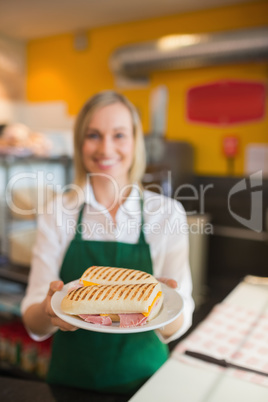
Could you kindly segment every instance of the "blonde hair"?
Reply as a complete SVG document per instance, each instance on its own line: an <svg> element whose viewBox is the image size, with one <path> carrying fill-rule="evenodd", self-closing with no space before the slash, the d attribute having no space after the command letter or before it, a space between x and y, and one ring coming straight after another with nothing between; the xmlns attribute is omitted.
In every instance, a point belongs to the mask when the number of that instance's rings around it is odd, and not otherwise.
<svg viewBox="0 0 268 402"><path fill-rule="evenodd" d="M144 173L146 165L146 159L145 146L141 122L137 111L133 104L123 95L113 91L103 91L93 96L84 104L77 117L74 128L74 156L75 178L75 184L81 186L85 185L87 172L83 164L81 155L81 151L87 128L93 115L98 109L116 103L121 103L129 110L132 120L134 140L134 152L133 161L129 173L129 177L130 183L140 182Z"/></svg>

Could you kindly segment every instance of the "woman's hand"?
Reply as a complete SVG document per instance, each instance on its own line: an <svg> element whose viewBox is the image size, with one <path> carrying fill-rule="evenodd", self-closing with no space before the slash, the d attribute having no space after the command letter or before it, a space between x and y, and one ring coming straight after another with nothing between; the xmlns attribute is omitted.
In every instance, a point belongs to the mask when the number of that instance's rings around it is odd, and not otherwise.
<svg viewBox="0 0 268 402"><path fill-rule="evenodd" d="M177 283L176 281L172 279L166 278L161 277L161 278L156 279L158 280L158 281L163 283L170 287L175 289L176 287L177 289Z"/></svg>
<svg viewBox="0 0 268 402"><path fill-rule="evenodd" d="M54 281L50 283L50 286L47 295L44 301L44 306L45 312L49 318L51 323L51 325L58 327L59 327L60 330L65 331L74 331L78 329L78 328L72 325L67 323L58 317L54 312L51 306L51 299L54 294L56 291L60 291L63 287L63 285L64 285L62 281Z"/></svg>
<svg viewBox="0 0 268 402"><path fill-rule="evenodd" d="M158 329L158 330L163 337L166 338L170 337L171 336L176 332L179 330L183 323L184 319L183 314L180 314L179 317L169 324L164 327ZM172 288L175 289L177 288L177 283L175 280L167 278L161 278L163 277L159 278L158 277L158 281L163 283Z"/></svg>
<svg viewBox="0 0 268 402"><path fill-rule="evenodd" d="M54 293L62 289L63 285L63 281L55 281L50 283L50 286L47 295L44 300L40 303L36 303L32 305L24 312L23 316L23 320L24 324L32 334L43 337L53 333L58 328L63 331L74 331L78 328L71 325L65 322L56 316L51 306L51 299Z"/></svg>

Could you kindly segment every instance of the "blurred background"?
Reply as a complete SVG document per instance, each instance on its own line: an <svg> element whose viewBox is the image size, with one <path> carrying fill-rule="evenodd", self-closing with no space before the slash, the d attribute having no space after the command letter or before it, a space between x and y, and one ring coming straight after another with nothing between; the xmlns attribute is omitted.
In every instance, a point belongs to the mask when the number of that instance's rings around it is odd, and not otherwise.
<svg viewBox="0 0 268 402"><path fill-rule="evenodd" d="M0 321L11 323L15 316L19 321L19 304L27 282L32 246L35 237L36 217L35 208L41 206L51 197L55 187L68 185L72 179L72 130L75 117L84 102L96 92L107 89L114 89L126 95L138 109L143 123L147 151L148 165L143 184L152 188L157 183L163 193L176 198L184 204L188 217L190 240L190 257L196 306L194 325L198 323L217 302L221 301L244 276L249 274L267 276L268 244L268 128L267 104L268 54L268 1L221 0L165 0L153 0L129 2L122 0L82 0L36 1L0 0L0 286ZM17 331L11 328L0 333L0 362L16 368L17 341L11 342L11 358L7 356L5 340ZM21 363L24 370L36 373L36 366L30 365L31 348L25 339ZM49 352L44 348L33 353L44 357L40 360L39 375L43 375ZM40 198L40 187L46 189ZM26 172L26 177L20 177L21 172ZM20 338L28 339L23 332ZM26 216L20 211L30 211Z"/></svg>

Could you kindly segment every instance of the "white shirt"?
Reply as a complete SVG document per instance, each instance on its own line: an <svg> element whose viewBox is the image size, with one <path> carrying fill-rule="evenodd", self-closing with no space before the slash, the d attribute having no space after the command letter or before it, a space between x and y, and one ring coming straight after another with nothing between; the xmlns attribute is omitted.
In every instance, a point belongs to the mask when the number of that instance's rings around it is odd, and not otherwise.
<svg viewBox="0 0 268 402"><path fill-rule="evenodd" d="M194 303L191 295L192 285L188 254L188 228L185 211L180 203L168 197L148 191L143 191L143 202L144 230L145 238L150 247L153 269L153 275L157 278L163 277L175 279L178 284L178 290L184 301L184 321L182 327L169 338L164 338L158 333L161 340L166 343L176 339L186 332L191 325ZM54 201L48 204L43 213L39 213L37 237L33 251L31 270L27 290L21 306L22 313L33 304L42 302L46 296L51 281L59 280L59 274L63 260L70 243L74 236L81 202L74 201L65 196L57 196ZM130 194L117 211L115 225L109 212L105 207L97 202L91 187L89 184L84 191L84 198L86 205L84 209L82 223L80 228L83 240L117 241L128 243L137 243L140 233L141 220L140 197L138 186L133 186ZM33 334L34 339L41 340L45 337L39 338Z"/></svg>

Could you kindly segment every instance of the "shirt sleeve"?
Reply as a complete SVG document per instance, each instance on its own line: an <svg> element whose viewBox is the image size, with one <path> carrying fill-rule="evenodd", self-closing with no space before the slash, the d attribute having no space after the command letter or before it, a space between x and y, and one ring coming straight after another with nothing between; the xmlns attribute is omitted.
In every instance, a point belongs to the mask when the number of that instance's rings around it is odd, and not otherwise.
<svg viewBox="0 0 268 402"><path fill-rule="evenodd" d="M59 280L59 273L63 252L63 246L60 234L60 231L56 224L55 214L50 214L46 213L38 216L37 231L35 243L33 248L31 266L26 293L21 304L21 309L22 315L32 305L43 301L47 294L50 282L57 280ZM33 338L37 340L36 336L34 334L30 334Z"/></svg>
<svg viewBox="0 0 268 402"><path fill-rule="evenodd" d="M177 339L183 335L188 330L192 324L192 316L194 309L194 302L192 296L192 281L189 260L189 237L187 220L185 211L181 204L175 201L175 209L166 222L165 230L166 242L166 249L161 276L176 280L178 284L177 290L182 297L183 301L183 315L184 319L181 328L170 337L163 337L158 330L157 334L162 342L168 343Z"/></svg>

